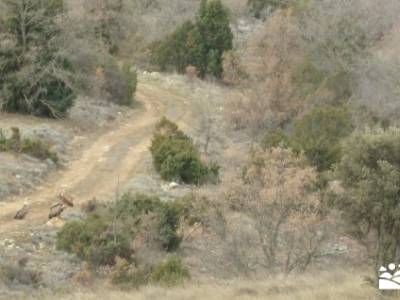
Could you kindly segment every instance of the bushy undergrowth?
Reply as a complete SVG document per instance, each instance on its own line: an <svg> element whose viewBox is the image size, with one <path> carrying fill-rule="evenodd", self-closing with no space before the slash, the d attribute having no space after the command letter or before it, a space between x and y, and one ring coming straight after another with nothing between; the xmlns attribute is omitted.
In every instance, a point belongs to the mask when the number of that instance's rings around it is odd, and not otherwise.
<svg viewBox="0 0 400 300"><path fill-rule="evenodd" d="M181 208L173 202L162 202L159 198L142 195L134 195L126 194L119 199L116 203L94 213L90 214L88 218L82 221L75 221L66 224L57 235L57 248L75 254L80 258L89 262L94 266L103 265L113 265L117 256L130 262L133 252L130 245L137 235L146 230L146 234L154 235L154 240L158 241L161 248L168 252L176 251L180 245L181 239L177 232L181 213Z"/></svg>
<svg viewBox="0 0 400 300"><path fill-rule="evenodd" d="M213 0L211 1L202 1L195 22L188 21L177 27L175 31L161 40L152 45L151 59L153 63L159 66L163 71L173 67L179 72L183 73L188 65L195 66L198 74L203 79L207 74L217 78L221 78L223 70L222 65L222 57L225 51L230 51L233 47L233 36L229 24L229 14L226 8L220 0Z"/></svg>
<svg viewBox="0 0 400 300"><path fill-rule="evenodd" d="M112 275L112 283L121 287L130 288L136 288L151 283L166 286L174 286L179 285L190 279L190 273L188 269L178 257L172 256L163 261L158 263L152 267L138 269L134 265L129 263L126 259L116 258L116 264L115 269Z"/></svg>
<svg viewBox="0 0 400 300"><path fill-rule="evenodd" d="M115 60L111 58L104 66L104 82L102 88L102 92L105 98L109 101L115 103L119 105L124 105L129 106L133 104L133 98L136 91L137 83L137 73L131 70L130 66L128 64L124 64L121 68Z"/></svg>
<svg viewBox="0 0 400 300"><path fill-rule="evenodd" d="M57 153L52 151L50 145L46 143L39 140L34 140L26 138L22 138L20 132L18 128L14 127L12 130L12 136L9 138L6 137L0 129L0 152L4 151L11 151L17 153L22 153L27 154L38 159L43 160L49 159L56 163L58 162L58 157Z"/></svg>
<svg viewBox="0 0 400 300"><path fill-rule="evenodd" d="M268 132L263 138L261 142L262 147L267 148L274 148L279 146L282 147L286 147L290 146L290 139L288 135L281 129L277 129L277 130L272 132Z"/></svg>
<svg viewBox="0 0 400 300"><path fill-rule="evenodd" d="M118 257L116 259L116 264L113 272L111 278L111 282L115 285L126 288L137 288L143 285L148 284L151 271L151 269L144 268L142 269L138 269L132 264L128 261L122 258Z"/></svg>
<svg viewBox="0 0 400 300"><path fill-rule="evenodd" d="M116 216L129 227L125 229L130 231L134 234L140 230L141 220L141 216L150 214L154 214L157 223L155 227L157 238L163 248L167 251L174 251L179 248L181 240L180 236L177 233L181 211L180 207L173 202L163 202L158 198L139 194L135 195L125 194L116 205ZM140 227L130 226L128 224L138 224Z"/></svg>
<svg viewBox="0 0 400 300"><path fill-rule="evenodd" d="M61 51L62 45L59 39L62 28L57 20L59 19L63 10L63 1L49 1L37 0L22 4L18 1L5 1L1 7L5 14L0 14L1 31L2 35L1 40L7 41L0 44L0 57L1 65L0 88L1 110L55 118L64 117L69 109L73 104L76 96L72 87L74 69L69 60Z"/></svg>
<svg viewBox="0 0 400 300"><path fill-rule="evenodd" d="M262 145L266 148L281 146L282 147L289 147L298 152L303 152L310 161L317 167L319 171L323 171L329 169L332 165L340 160L341 154L341 147L340 143L342 139L349 135L353 129L352 119L349 111L344 107L339 107L325 106L314 108L308 113L294 121L294 125L291 134L287 134L282 130L279 129L274 132L267 133L262 141Z"/></svg>
<svg viewBox="0 0 400 300"><path fill-rule="evenodd" d="M27 268L21 261L17 264L10 264L12 263L0 265L0 281L1 281L8 285L17 284L30 286L35 287L39 286L42 279L40 272Z"/></svg>
<svg viewBox="0 0 400 300"><path fill-rule="evenodd" d="M295 121L292 138L293 142L293 146L296 150L303 151L307 157L320 171L329 169L332 165L340 160L341 154L341 150L340 141L351 133L353 127L350 113L345 107L332 107L328 106L314 109L300 119Z"/></svg>
<svg viewBox="0 0 400 300"><path fill-rule="evenodd" d="M165 118L164 118L157 124L150 150L152 154L154 167L164 180L176 180L191 184L201 184L208 181L214 182L218 181L219 167L216 163L207 164L202 161L198 150L190 137L178 129L177 125Z"/></svg>
<svg viewBox="0 0 400 300"><path fill-rule="evenodd" d="M57 237L57 248L75 254L80 258L89 262L94 265L110 265L114 264L115 258L117 256L129 259L131 254L130 247L128 241L128 237L119 233L113 234L109 223L107 225L107 217L94 214L83 221L74 221L66 224L58 234Z"/></svg>
<svg viewBox="0 0 400 300"><path fill-rule="evenodd" d="M170 286L178 285L184 283L184 281L190 279L190 274L188 269L178 257L169 257L166 261L162 262L155 266L150 276L150 281L163 285Z"/></svg>

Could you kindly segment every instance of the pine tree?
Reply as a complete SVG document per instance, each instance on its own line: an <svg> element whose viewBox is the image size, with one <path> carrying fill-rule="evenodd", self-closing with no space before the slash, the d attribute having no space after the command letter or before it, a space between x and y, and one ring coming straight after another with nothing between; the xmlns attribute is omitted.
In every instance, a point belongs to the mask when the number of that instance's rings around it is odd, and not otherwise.
<svg viewBox="0 0 400 300"><path fill-rule="evenodd" d="M200 76L204 77L207 73L216 77L220 78L222 73L222 56L224 52L232 49L233 34L232 33L229 24L229 16L228 12L220 0L214 0L210 2L206 1L202 1L196 24L196 29L199 33L197 43L201 50L202 56L197 66L200 72Z"/></svg>
<svg viewBox="0 0 400 300"><path fill-rule="evenodd" d="M71 66L66 58L59 54L59 42L60 28L57 23L56 18L63 8L63 2L59 0L48 1L40 0L10 0L5 2L7 10L4 19L0 22L4 25L1 33L4 39L0 46L1 75L0 84L0 108L7 111L25 113L51 117L62 117L73 104L74 94L70 84L70 76Z"/></svg>
<svg viewBox="0 0 400 300"><path fill-rule="evenodd" d="M186 22L177 28L174 33L167 37L166 39L155 44L153 48L153 62L160 66L163 71L167 70L169 66L173 66L179 72L183 73L188 65L195 66L200 77L204 77L210 75L219 78L222 76L222 57L225 51L231 50L233 46L233 35L229 26L229 16L228 12L220 0L214 0L209 2L206 0L202 0L195 23L190 21Z"/></svg>

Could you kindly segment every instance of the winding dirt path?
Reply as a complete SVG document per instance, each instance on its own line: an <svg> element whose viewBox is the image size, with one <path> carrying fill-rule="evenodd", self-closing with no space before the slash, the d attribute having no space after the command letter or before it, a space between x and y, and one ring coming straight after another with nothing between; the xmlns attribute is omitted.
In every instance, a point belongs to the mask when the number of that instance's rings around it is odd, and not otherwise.
<svg viewBox="0 0 400 300"><path fill-rule="evenodd" d="M184 126L186 120L190 120L191 114L188 109L186 100L159 86L156 82L149 80L142 80L138 87L136 98L140 105L133 111L126 118L118 127L102 135L83 151L79 159L72 162L65 168L54 173L46 184L30 194L3 203L0 207L0 237L10 237L16 234L24 232L29 227L46 223L50 205L57 200L57 196L61 191L65 191L74 197L74 201L78 205L95 197L102 199L110 199L115 191L118 183L122 186L136 175L146 172L145 161L150 159L148 151L151 141L152 131L156 122L172 108L174 112L173 119L177 121L179 125ZM24 220L18 221L13 220L14 213L28 200L30 204L30 212Z"/></svg>

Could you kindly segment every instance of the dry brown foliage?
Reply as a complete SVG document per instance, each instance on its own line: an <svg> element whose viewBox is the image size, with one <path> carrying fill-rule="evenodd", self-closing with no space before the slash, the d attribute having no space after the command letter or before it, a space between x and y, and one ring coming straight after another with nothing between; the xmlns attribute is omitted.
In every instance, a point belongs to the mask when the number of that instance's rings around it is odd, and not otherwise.
<svg viewBox="0 0 400 300"><path fill-rule="evenodd" d="M80 270L73 276L73 281L81 285L85 286L89 287L88 286L92 285L93 281L92 274L90 270L89 265L88 263L84 261L81 264Z"/></svg>
<svg viewBox="0 0 400 300"><path fill-rule="evenodd" d="M301 54L298 47L295 28L290 15L288 11L278 11L270 17L260 30L255 31L242 51L242 59L245 73L249 74L248 87L244 92L244 96L236 99L232 99L227 104L228 118L236 129L246 129L255 136L267 129L274 129L279 126L283 126L303 108L303 101L295 95L295 89L293 81L293 69L298 63Z"/></svg>
<svg viewBox="0 0 400 300"><path fill-rule="evenodd" d="M305 270L313 260L321 254L319 250L324 237L323 220L320 214L321 206L321 198L319 193L312 191L312 185L316 179L316 171L307 165L302 157L297 156L288 149L273 148L265 150L258 149L253 152L252 158L245 170L242 178L238 178L233 184L228 196L232 204L237 210L250 216L255 222L255 227L259 235L259 243L265 257L258 263L268 268L276 269L288 273L294 270Z"/></svg>

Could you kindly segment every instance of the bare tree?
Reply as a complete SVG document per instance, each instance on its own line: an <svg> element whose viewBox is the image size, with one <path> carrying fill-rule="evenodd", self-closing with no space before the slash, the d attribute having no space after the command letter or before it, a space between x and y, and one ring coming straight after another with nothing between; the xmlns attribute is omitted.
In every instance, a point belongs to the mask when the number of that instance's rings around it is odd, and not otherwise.
<svg viewBox="0 0 400 300"><path fill-rule="evenodd" d="M316 179L316 170L306 165L304 159L295 155L289 150L275 148L267 150L255 150L251 161L245 169L243 177L234 184L230 194L230 199L240 212L248 215L255 220L255 227L259 235L259 244L265 256L258 263L266 268L283 270L286 274L296 270L305 270L313 260L321 255L321 244L326 236L323 227L323 219L320 214L321 200L318 192L310 192L309 188Z"/></svg>
<svg viewBox="0 0 400 300"><path fill-rule="evenodd" d="M250 77L247 91L243 97L234 100L228 103L227 111L231 114L229 117L237 129L247 129L251 134L256 136L264 132L286 124L289 119L301 109L302 103L294 94L295 89L292 83L292 66L296 64L296 57L298 50L298 46L296 42L294 26L288 11L278 11L267 20L262 31L252 37L249 44L246 48L251 52L252 57L246 56L246 72Z"/></svg>

